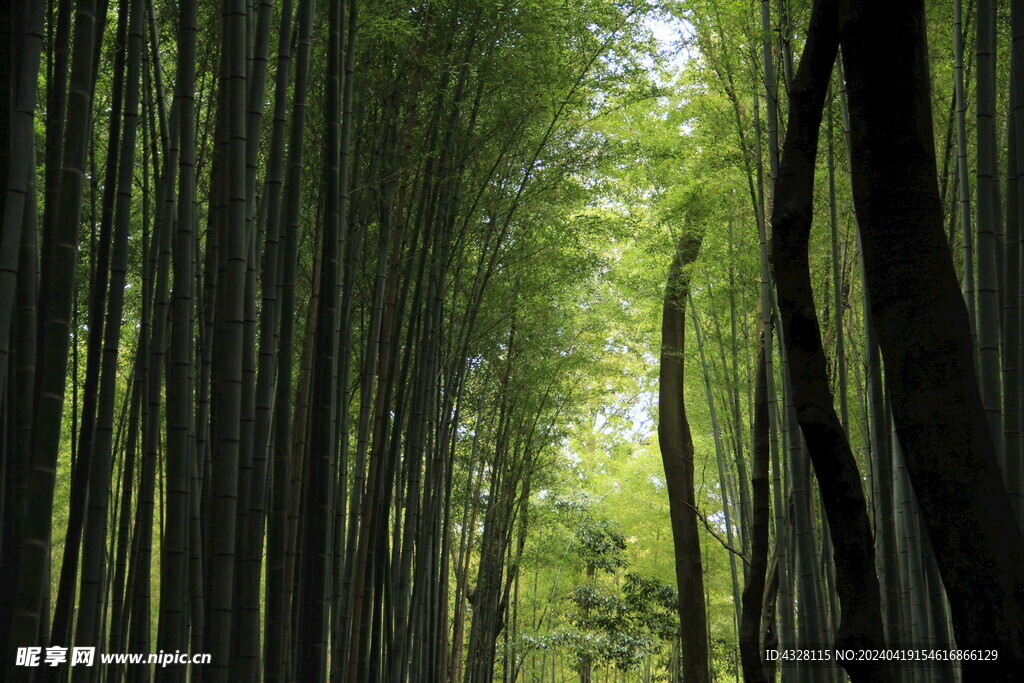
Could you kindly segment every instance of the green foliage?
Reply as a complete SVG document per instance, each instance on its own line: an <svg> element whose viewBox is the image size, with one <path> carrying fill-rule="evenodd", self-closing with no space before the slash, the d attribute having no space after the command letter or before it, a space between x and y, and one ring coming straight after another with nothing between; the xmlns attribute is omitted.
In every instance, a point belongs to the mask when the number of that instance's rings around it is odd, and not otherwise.
<svg viewBox="0 0 1024 683"><path fill-rule="evenodd" d="M626 572L620 587L600 588L587 584L577 585L566 599L570 605L563 618L568 625L552 634L552 642L569 649L577 662L584 662L608 664L622 670L634 670L645 659L661 653L664 647L675 639L679 627L676 606L676 591L670 586L652 578Z"/></svg>
<svg viewBox="0 0 1024 683"><path fill-rule="evenodd" d="M453 587L476 588L487 525L500 525L500 592L518 618L505 655L511 666L543 650L630 672L651 662L667 678L678 625L668 506L656 436L658 353L665 272L680 233L702 234L702 256L691 268L692 307L704 334L711 391L728 457L747 457L759 279L756 210L770 202L760 25L755 4L723 0L580 0L444 0L426 3L385 0L359 4L350 217L352 252L345 268L352 305L349 386L337 388L350 418L376 406L383 382L362 376L385 365L369 356L378 265L374 250L401 229L394 268L403 286L395 296L397 372L403 382L428 362L437 402L414 406L426 416L423 443L436 448L451 427L449 536ZM177 5L159 0L152 5L156 45L147 50L147 86L138 145L116 404L118 450L112 501L119 495L132 379L148 307L142 273L156 264L153 234L165 148L162 116L172 109L178 52ZM99 58L72 320L72 344L53 512L52 556L62 555L87 351L88 284L94 265L113 84L117 3L110 3ZM729 504L737 537L734 458L719 481L710 418L696 347L686 344L686 403L694 436L697 507L715 534L702 535L711 645L717 674L734 671L736 635L729 558L716 536L726 537L724 508ZM299 219L294 386L303 379L302 347L316 293L318 230L323 221L327 5L320 5L314 22ZM843 300L835 316L828 224L827 175L819 171L810 259L833 385L837 322L852 339L863 329L857 248L838 98L828 104L834 133ZM220 5L199 2L196 270L214 249L219 81ZM928 9L940 178L947 206L953 206L950 7ZM404 383L380 423L397 434L388 542L401 542L408 509L406 455L412 391ZM851 436L855 453L868 457L860 343L849 343ZM781 64L800 51L809 1L788 2L788 25L773 14L774 58ZM262 208L272 122L268 105L258 131L255 207ZM201 345L211 343L204 315L215 302L197 302L194 394L203 390ZM410 283L424 262L437 290L418 294ZM437 297L436 330L421 315L427 296ZM45 147L45 116L36 115L37 147ZM157 544L163 527L162 502L153 519ZM42 153L35 172L41 189L46 169ZM1008 60L1000 60L1000 83L1008 79ZM51 85L43 68L39 93ZM271 58L268 85L278 75ZM355 428L346 446L358 448Z"/></svg>
<svg viewBox="0 0 1024 683"><path fill-rule="evenodd" d="M589 571L598 570L612 572L627 565L624 554L627 547L626 538L605 520L598 520L580 527L576 530L575 537L579 553Z"/></svg>

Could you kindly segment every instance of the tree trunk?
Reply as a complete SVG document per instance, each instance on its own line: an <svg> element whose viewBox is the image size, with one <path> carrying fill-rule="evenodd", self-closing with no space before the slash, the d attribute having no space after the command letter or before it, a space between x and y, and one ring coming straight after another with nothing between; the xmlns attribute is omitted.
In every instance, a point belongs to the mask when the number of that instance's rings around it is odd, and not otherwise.
<svg viewBox="0 0 1024 683"><path fill-rule="evenodd" d="M954 0L954 78L956 121L958 196L958 206L963 245L963 292L967 307L974 342L976 345L976 293L974 263L974 231L972 226L970 192L970 181L967 158L966 113L966 99L964 79L964 40L962 0Z"/></svg>
<svg viewBox="0 0 1024 683"><path fill-rule="evenodd" d="M1001 460L1002 446L1000 363L999 350L1000 338L999 280L997 271L996 216L996 196L997 150L994 121L996 104L995 79L995 60L996 30L993 11L995 0L978 0L977 7L977 224L977 290L977 330L980 389L997 453Z"/></svg>
<svg viewBox="0 0 1024 683"><path fill-rule="evenodd" d="M214 306L214 344L212 360L213 393L211 427L212 443L211 516L209 550L209 592L206 607L206 643L213 660L203 677L213 681L227 681L231 664L232 618L236 547L236 520L243 405L243 372L246 269L248 254L246 179L246 8L243 0L223 0L221 24L221 74L220 107L222 160L218 180L221 184L224 207L221 219L217 224L218 268Z"/></svg>
<svg viewBox="0 0 1024 683"><path fill-rule="evenodd" d="M682 680L686 683L706 683L709 679L708 640L699 536L694 495L694 449L684 404L685 304L689 287L689 275L685 269L696 259L701 243L699 236L683 232L669 270L663 307L659 391L659 420L658 433L669 498L674 541L682 644Z"/></svg>
<svg viewBox="0 0 1024 683"><path fill-rule="evenodd" d="M296 17L297 37L292 115L285 186L285 200L280 220L284 241L280 269L280 322L277 376L274 400L274 435L270 498L270 512L267 525L267 564L264 653L264 676L268 682L284 680L287 666L286 635L291 607L287 598L286 580L287 527L288 523L292 426L292 382L295 297L300 206L307 89L309 70L310 39L313 17L314 0L300 0ZM267 221L279 220L271 214Z"/></svg>
<svg viewBox="0 0 1024 683"><path fill-rule="evenodd" d="M1014 0L1011 4L1012 50L1011 56L1010 95L1011 113L1008 125L1012 127L1014 144L1007 152L1012 158L1011 168L1015 169L1014 177L1009 178L1007 193L1009 198L1011 186L1015 192L1019 242L1017 249L1022 262L1018 266L1018 274L1022 278L1018 288L1021 299L1018 305L1018 312L1024 309L1024 223L1024 3ZM1008 491L1016 512L1019 525L1024 529L1024 454L1019 450L1006 453L1006 476ZM1024 313L1019 316L1017 370L1024 373ZM1024 410L1024 381L1018 379L1020 393L1017 405L1019 410ZM1024 413L1018 418L1018 429L1024 422ZM1018 447L1024 446L1018 441Z"/></svg>
<svg viewBox="0 0 1024 683"><path fill-rule="evenodd" d="M773 209L773 258L789 372L796 413L817 478L833 542L837 582L843 613L836 635L836 648L884 648L885 638L882 626L880 593L875 573L873 540L858 468L835 410L827 379L826 364L810 281L808 246L812 219L815 156L824 102L838 44L834 5L818 2L812 11L808 41L790 92L791 111ZM879 662L847 662L844 666L854 681L889 681L889 667Z"/></svg>
<svg viewBox="0 0 1024 683"><path fill-rule="evenodd" d="M105 603L106 543L107 523L113 461L113 429L119 348L128 256L133 173L138 116L142 48L142 20L144 5L140 0L134 0L130 8L131 18L128 39L128 65L124 113L124 130L120 148L119 170L114 217L114 230L107 317L104 327L103 358L99 387L97 423L89 476L89 492L82 560L82 587L78 613L75 642L82 646L102 643L101 617ZM85 675L81 669L74 672L73 678L77 679Z"/></svg>
<svg viewBox="0 0 1024 683"><path fill-rule="evenodd" d="M769 440L767 375L765 338L762 332L758 353L756 386L755 390L751 453L752 457L751 479L753 498L753 511L750 568L742 598L743 609L739 632L744 681L748 683L767 683L770 679L765 664L761 641L761 628L768 564L770 501L769 485Z"/></svg>
<svg viewBox="0 0 1024 683"><path fill-rule="evenodd" d="M195 104L197 9L195 0L186 0L181 3L179 13L179 46L175 96L179 103L179 208L173 246L173 271L171 315L170 358L167 370L167 445L166 522L161 547L161 593L159 635L159 645L168 651L188 649L188 540L191 504L191 482L190 463L196 458L193 424L192 364L193 360L193 226L195 214L196 108ZM156 680L184 680L185 667L158 668Z"/></svg>
<svg viewBox="0 0 1024 683"><path fill-rule="evenodd" d="M957 282L945 236L937 186L923 4L862 6L840 1L840 26L851 116L853 189L859 219L870 304L886 366L896 429L949 596L958 647L999 649L998 662L967 662L964 666L965 680L990 680L1012 676L1024 655L1024 614L1016 607L1024 602L1024 546L1000 477L996 450L975 376L967 311ZM876 49L880 42L892 48L882 53Z"/></svg>
<svg viewBox="0 0 1024 683"><path fill-rule="evenodd" d="M68 106L81 114L69 122L64 135L60 177L59 201L55 201L54 231L50 239L44 239L44 258L46 262L41 279L40 305L41 325L39 367L33 427L31 464L28 478L27 507L23 520L13 612L10 624L0 626L9 630L7 648L36 645L40 640L40 615L49 613L48 600L43 601L48 573L56 465L59 450L70 336L69 332L74 286L79 223L86 157L91 121L96 0L78 0L74 25L74 41Z"/></svg>

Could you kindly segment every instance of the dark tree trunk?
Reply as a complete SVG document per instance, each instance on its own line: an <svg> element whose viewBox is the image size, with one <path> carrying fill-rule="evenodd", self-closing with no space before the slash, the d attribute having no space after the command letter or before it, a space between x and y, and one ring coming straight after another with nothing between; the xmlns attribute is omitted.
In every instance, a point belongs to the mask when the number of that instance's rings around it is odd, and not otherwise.
<svg viewBox="0 0 1024 683"><path fill-rule="evenodd" d="M8 649L19 646L32 646L39 642L41 616L50 612L46 601L54 490L62 421L70 340L69 330L74 289L79 223L91 120L96 4L93 0L79 0L76 12L69 103L80 114L66 128L61 155L59 201L54 201L55 227L50 240L44 240L44 257L47 263L41 280L39 368L33 426L31 463L16 582L15 606L9 627Z"/></svg>
<svg viewBox="0 0 1024 683"><path fill-rule="evenodd" d="M773 262L795 411L817 478L834 548L838 590L843 613L836 635L836 648L881 649L885 646L879 585L875 571L873 541L860 473L835 409L826 369L826 361L814 302L808 250L813 208L813 186L819 127L838 44L835 5L829 2L816 2L812 11L807 43L790 91L790 115L777 183L772 221L773 231ZM845 666L853 681L888 681L892 677L885 662L860 662L846 662Z"/></svg>
<svg viewBox="0 0 1024 683"><path fill-rule="evenodd" d="M231 668L232 614L237 534L236 525L240 449L242 440L244 331L246 279L248 252L246 182L246 3L242 0L224 0L222 4L221 33L221 129L222 163L218 180L222 185L224 207L218 227L218 271L214 306L215 326L212 365L213 388L211 509L209 553L210 576L206 623L207 646L213 660L204 677L212 681L227 681Z"/></svg>
<svg viewBox="0 0 1024 683"><path fill-rule="evenodd" d="M159 645L169 651L187 649L189 604L188 585L188 541L191 506L191 463L196 456L193 422L193 395L192 391L194 267L192 250L195 213L196 109L195 105L197 6L196 0L186 0L180 3L178 61L175 95L180 113L179 136L179 209L173 243L173 290L171 311L170 359L167 370L167 446L166 521L162 543ZM184 680L185 666L157 669L156 680Z"/></svg>
<svg viewBox="0 0 1024 683"><path fill-rule="evenodd" d="M96 431L89 475L89 493L83 545L81 591L75 641L80 645L100 644L102 640L101 618L105 602L106 544L107 523L114 452L113 434L119 348L128 257L133 173L138 117L142 50L143 2L135 0L130 5L131 20L128 36L128 64L124 112L124 130L118 165L116 200L113 218L114 230L107 317L104 327L103 355L97 406ZM85 675L80 669L72 673L75 680Z"/></svg>
<svg viewBox="0 0 1024 683"><path fill-rule="evenodd" d="M762 334L758 352L756 384L755 388L751 454L752 458L751 479L753 499L750 567L742 597L742 611L739 634L743 673L745 683L767 683L770 679L765 664L761 642L761 625L768 567L770 501L769 464L769 420L766 351L764 334Z"/></svg>
<svg viewBox="0 0 1024 683"><path fill-rule="evenodd" d="M999 651L998 662L965 662L965 680L1011 680L1024 655L1024 544L1001 479L996 448L985 415L975 371L967 312L956 278L943 227L943 216L938 194L923 3L857 3L840 1L840 33L846 72L852 128L852 180L861 233L871 310L885 362L895 425L950 602L957 645L961 648L993 648Z"/></svg>
<svg viewBox="0 0 1024 683"><path fill-rule="evenodd" d="M310 404L310 428L304 472L302 548L299 561L300 575L298 611L299 675L302 680L317 683L325 679L328 658L324 644L327 622L327 590L331 528L332 486L337 441L334 421L336 393L334 383L337 365L337 317L340 274L340 246L343 239L342 197L340 160L341 144L341 42L343 7L340 2L329 5L328 24L327 74L324 104L326 129L323 170L324 211L320 242L320 269L313 360L316 369L311 379Z"/></svg>
<svg viewBox="0 0 1024 683"><path fill-rule="evenodd" d="M32 133L42 44L44 12L40 2L22 5L18 87L12 92L10 153L7 163L7 181L1 189L5 193L0 208L2 223L0 235L0 397L5 393L11 398L4 409L13 438L4 446L4 472L0 547L5 551L0 558L0 583L11 585L16 575L21 528L20 513L24 506L31 455L30 447L32 410L34 401L36 342L36 296L38 285L36 244L37 238L35 184L35 137ZM10 593L0 597L0 648L7 653L7 629L13 605ZM11 335L11 329L21 329L20 335ZM6 655L0 654L1 664Z"/></svg>
<svg viewBox="0 0 1024 683"><path fill-rule="evenodd" d="M701 243L700 236L684 233L681 237L669 271L663 308L659 392L659 419L658 434L668 491L675 549L675 561L679 598L682 650L682 680L686 683L706 683L709 678L708 639L699 536L694 496L694 448L683 400L684 391L685 304L689 287L689 277L686 267L696 259Z"/></svg>
<svg viewBox="0 0 1024 683"><path fill-rule="evenodd" d="M79 553L82 546L97 417L96 418L104 322L103 316L106 299L112 240L113 212L118 169L118 151L122 117L130 2L120 6L114 51L114 79L107 140L106 163L99 232L90 255L92 278L89 295L88 338L86 345L86 373L76 454L73 464L67 529L51 635L53 642L66 642L71 632L72 614L74 610L79 563Z"/></svg>

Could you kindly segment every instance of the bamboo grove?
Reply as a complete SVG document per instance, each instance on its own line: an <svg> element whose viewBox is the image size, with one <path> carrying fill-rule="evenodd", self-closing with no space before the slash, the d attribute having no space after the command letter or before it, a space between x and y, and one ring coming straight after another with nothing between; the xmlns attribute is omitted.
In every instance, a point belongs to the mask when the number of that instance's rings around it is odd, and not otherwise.
<svg viewBox="0 0 1024 683"><path fill-rule="evenodd" d="M456 657L468 680L490 680L514 526L530 494L531 474L557 438L559 414L572 400L579 365L571 328L559 325L557 311L574 303L555 286L586 279L593 265L568 236L559 244L538 227L582 201L572 171L598 152L581 130L580 115L595 113L600 84L617 80L606 55L637 39L636 9L600 3L567 15L550 6L323 3L88 1L5 6L5 74L3 285L4 586L3 652L41 645L98 646L101 651L210 653L207 667L111 667L110 677L135 680L442 680ZM475 589L467 590L470 545L465 516L485 518ZM449 604L489 615L449 636ZM101 672L67 663L37 676L95 680ZM536 258L549 263L526 278L519 266Z"/></svg>
<svg viewBox="0 0 1024 683"><path fill-rule="evenodd" d="M810 8L762 2L758 13L713 3L691 10L704 65L724 95L744 163L750 206L747 217L758 225L761 240L756 363L748 342L749 466L739 436L732 436L734 474L721 469L725 451L715 419L726 422L744 397L734 359L731 379L724 349L719 368L726 392L717 400L707 388L727 539L711 539L729 548L732 596L744 680L851 680L856 681L1011 680L1020 662L1022 578L1020 408L1020 153L1019 139L1021 2L884 7L869 3L817 2ZM685 355L680 327L694 286L710 286L694 273L705 228L680 236L669 278L663 319L660 435L670 493L682 500L672 511L681 621L703 611L683 608L701 600L700 564L686 569L701 552L694 488L695 447L682 409L667 414L684 425L684 433L666 436L666 396L678 395L682 369L665 372L674 355ZM778 645L805 649L982 648L999 649L1003 662L856 662L809 665L764 656ZM706 627L682 636L683 680L711 680ZM697 313L693 313L695 340L705 381L710 377ZM681 449L682 472L672 473L665 440ZM826 241L811 236L817 222ZM969 106L976 116L970 140Z"/></svg>
<svg viewBox="0 0 1024 683"><path fill-rule="evenodd" d="M1024 183L1024 2L946 0L889 7L850 0L525 1L39 0L0 7L0 216L0 680L73 681L685 681L1006 681L1024 657L1023 519ZM805 665L766 658L766 649L998 647L1000 663ZM170 665L106 663L99 653L175 654ZM74 648L96 648L95 665L76 661Z"/></svg>

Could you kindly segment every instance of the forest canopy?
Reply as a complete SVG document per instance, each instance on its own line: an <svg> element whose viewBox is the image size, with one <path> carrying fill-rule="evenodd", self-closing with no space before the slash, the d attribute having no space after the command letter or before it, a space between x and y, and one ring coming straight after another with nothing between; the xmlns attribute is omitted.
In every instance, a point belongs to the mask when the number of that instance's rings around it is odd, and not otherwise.
<svg viewBox="0 0 1024 683"><path fill-rule="evenodd" d="M555 682L1012 681L1024 659L1024 380L1024 232L1024 1L724 0L333 0L32 0L0 8L0 679L47 681ZM911 652L867 662L793 662L794 652Z"/></svg>

